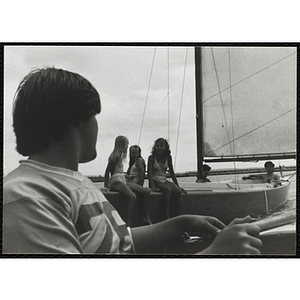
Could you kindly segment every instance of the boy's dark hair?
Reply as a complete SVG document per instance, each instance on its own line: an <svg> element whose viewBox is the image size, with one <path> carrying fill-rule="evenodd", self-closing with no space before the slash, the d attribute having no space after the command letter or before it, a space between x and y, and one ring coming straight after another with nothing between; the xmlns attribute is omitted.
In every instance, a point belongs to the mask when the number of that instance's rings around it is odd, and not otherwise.
<svg viewBox="0 0 300 300"><path fill-rule="evenodd" d="M266 167L268 165L272 165L274 167L275 166L273 162L271 161L267 161L266 163L265 161L264 167Z"/></svg>
<svg viewBox="0 0 300 300"><path fill-rule="evenodd" d="M67 129L71 126L79 126L81 122L86 121L96 114L100 113L101 107L99 94L89 81L78 74L60 69L51 68L33 70L22 80L15 94L13 112L13 127L16 135L17 151L24 156L28 156L32 154L37 153L47 148L51 140L58 141L62 139Z"/></svg>

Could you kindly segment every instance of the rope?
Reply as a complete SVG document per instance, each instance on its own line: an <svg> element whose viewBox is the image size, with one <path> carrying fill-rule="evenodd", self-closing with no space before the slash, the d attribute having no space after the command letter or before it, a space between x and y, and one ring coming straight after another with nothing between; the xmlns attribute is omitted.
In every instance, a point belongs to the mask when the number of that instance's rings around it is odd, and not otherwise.
<svg viewBox="0 0 300 300"><path fill-rule="evenodd" d="M141 125L140 132L138 140L138 145L140 144L141 136L144 122L146 109L147 105L149 92L150 88L150 86L153 70L155 58L156 52L156 48L155 46L153 57L151 69L149 81L148 86L145 102L143 114L142 121Z"/></svg>
<svg viewBox="0 0 300 300"><path fill-rule="evenodd" d="M181 101L180 106L179 118L178 122L177 137L176 142L175 155L174 166L176 169L177 153L179 137L179 133L181 121L182 108L183 100L184 91L184 87L186 72L187 61L188 53L188 48L186 48L185 63L184 67L184 71L182 85Z"/></svg>

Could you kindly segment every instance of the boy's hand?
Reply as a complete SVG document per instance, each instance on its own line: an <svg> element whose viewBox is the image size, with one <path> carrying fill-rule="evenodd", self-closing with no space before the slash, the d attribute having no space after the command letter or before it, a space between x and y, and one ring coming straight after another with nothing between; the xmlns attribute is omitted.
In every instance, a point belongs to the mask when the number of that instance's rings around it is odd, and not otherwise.
<svg viewBox="0 0 300 300"><path fill-rule="evenodd" d="M227 227L220 231L211 245L199 254L208 254L231 255L259 255L262 244L261 240L258 237L260 232L260 228L257 225L248 223L252 221L250 215L242 219L236 219L231 222Z"/></svg>
<svg viewBox="0 0 300 300"><path fill-rule="evenodd" d="M192 235L211 235L215 236L218 232L226 227L226 225L224 224L216 218L215 217L207 216L193 215L189 215L187 216L188 220L188 233Z"/></svg>

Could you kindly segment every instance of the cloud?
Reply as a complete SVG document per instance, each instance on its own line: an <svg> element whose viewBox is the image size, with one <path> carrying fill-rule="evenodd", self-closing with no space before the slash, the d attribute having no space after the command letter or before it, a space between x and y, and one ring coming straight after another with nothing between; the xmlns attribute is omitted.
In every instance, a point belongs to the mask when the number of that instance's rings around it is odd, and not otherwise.
<svg viewBox="0 0 300 300"><path fill-rule="evenodd" d="M87 46L5 46L4 91L5 127L4 158L6 170L12 170L17 164L7 157L7 153L15 152L14 147L14 138L11 126L12 120L11 115L13 95L21 79L34 68L40 68L46 66L54 66L76 72L87 78L99 92L102 103L102 113L97 117L99 124L99 137L97 145L98 157L92 162L79 166L83 173L90 175L104 172L109 154L112 151L115 137L121 134L127 136L132 144L138 143L141 132L140 146L146 158L150 152L155 139L162 136L170 139L172 155L177 157L177 171L196 170L196 137L195 86L193 52L192 48L180 47L168 47ZM269 77L270 85L249 102L255 102L257 111L251 118L259 124L263 123L266 116L275 106L279 112L290 107L287 103L287 97L293 97L295 90L290 88L290 83L294 88L295 84L284 75L279 81ZM222 137L216 133L216 129L221 128L224 121L222 112L216 111L221 99L215 97L204 103L212 112L206 124L210 129L207 135L208 143L212 137L216 137L222 142ZM238 78L233 78L233 83L251 74L250 67L259 70L261 63L257 55L258 50L253 48L253 55L249 55L249 60L244 62L242 57L238 58L235 68L240 68L241 63L246 63L248 67L242 68L242 75ZM253 89L246 83L242 85L245 89L234 106L244 108L249 95L253 93ZM278 86L283 87L284 92L279 89L274 95L274 101L271 107L266 105L260 106L265 110L261 114L259 106L262 96L267 97ZM265 50L264 61L271 63L278 59L275 49L269 48ZM214 50L218 61L218 69L223 70L227 61L219 48ZM213 78L206 78L208 90L204 90L205 96L209 96L216 91L209 86L216 83L216 73ZM240 113L234 118L249 121L248 109L244 109L245 113ZM288 68L295 65L295 59L292 55L286 62ZM227 91L224 95L225 108L229 105L230 95ZM286 56L296 50L292 48L287 48L281 51ZM289 132L278 129L283 124L278 122L275 127L277 132ZM238 127L240 131L248 129L247 123ZM228 86L228 81L220 83L222 88ZM268 81L268 77L262 75L260 80ZM233 52L239 48L241 53L245 50L238 47ZM239 89L235 86L234 93ZM179 119L180 127L178 132Z"/></svg>
<svg viewBox="0 0 300 300"><path fill-rule="evenodd" d="M11 125L11 113L13 96L19 83L25 75L35 68L41 68L47 66L53 66L79 73L88 79L99 92L102 103L102 113L97 117L99 124L99 137L97 146L98 156L94 161L79 167L84 173L97 174L105 169L108 157L113 148L114 139L119 134L125 135L134 143L138 142L146 103L145 119L140 142L145 156L149 154L155 139L161 136L168 136L168 101L166 97L168 93L168 75L171 92L170 99L171 141L175 140L177 130L181 96L182 92L183 65L185 58L186 48L174 47L169 51L170 74L167 73L167 59L168 51L167 47L146 47L68 46L5 46L5 128L6 132L5 143L5 150L15 152L13 144L14 137ZM18 164L5 157L6 170L12 170ZM187 68L193 76L193 70L189 64ZM154 51L155 53L155 60L152 66ZM151 81L150 80L151 70L153 71ZM191 125L194 126L194 116ZM191 50L189 59L193 54ZM182 126L187 126L185 121Z"/></svg>

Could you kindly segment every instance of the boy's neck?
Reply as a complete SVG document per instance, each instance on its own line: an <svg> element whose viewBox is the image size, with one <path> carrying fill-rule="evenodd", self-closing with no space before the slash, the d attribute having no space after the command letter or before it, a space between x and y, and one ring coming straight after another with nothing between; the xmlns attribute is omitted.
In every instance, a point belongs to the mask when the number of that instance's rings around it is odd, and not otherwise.
<svg viewBox="0 0 300 300"><path fill-rule="evenodd" d="M78 171L79 159L78 154L76 150L76 146L72 142L68 143L66 139L61 142L55 143L50 143L50 146L46 149L38 153L33 154L29 156L29 160L30 159L43 163L53 166L68 169L75 171Z"/></svg>
<svg viewBox="0 0 300 300"><path fill-rule="evenodd" d="M78 163L75 162L77 161L72 160L70 156L66 157L60 156L53 153L48 153L43 152L35 154L29 156L29 159L43 163L51 166L63 168L72 170L74 171L78 171Z"/></svg>

